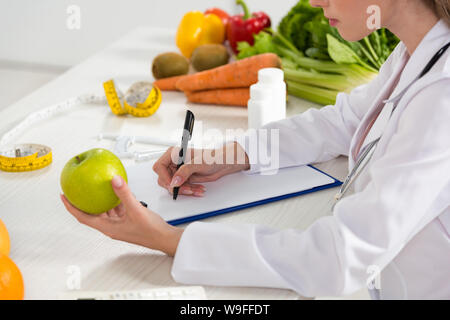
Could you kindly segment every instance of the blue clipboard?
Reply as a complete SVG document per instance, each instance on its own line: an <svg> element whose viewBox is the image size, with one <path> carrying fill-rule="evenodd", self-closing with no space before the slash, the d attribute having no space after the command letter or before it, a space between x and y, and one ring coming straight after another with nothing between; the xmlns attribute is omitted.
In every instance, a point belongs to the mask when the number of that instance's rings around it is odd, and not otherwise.
<svg viewBox="0 0 450 320"><path fill-rule="evenodd" d="M279 196L269 198L248 203L242 205L234 206L218 210L200 214L178 219L166 221L170 224L174 226L199 220L219 215L241 210L248 208L257 206L290 198L322 190L340 186L343 183L326 173L318 169L311 165L307 165L310 167L329 177L335 181L331 183L298 192L295 192Z"/></svg>

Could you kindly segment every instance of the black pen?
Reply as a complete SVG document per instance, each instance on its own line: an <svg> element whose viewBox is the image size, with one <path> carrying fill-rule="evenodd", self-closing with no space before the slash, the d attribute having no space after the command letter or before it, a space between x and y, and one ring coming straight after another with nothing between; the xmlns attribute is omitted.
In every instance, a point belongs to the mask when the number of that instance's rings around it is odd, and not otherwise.
<svg viewBox="0 0 450 320"><path fill-rule="evenodd" d="M185 120L181 144L181 148L179 152L179 156L177 166L177 170L184 164L188 143L192 136L194 121L195 120L194 115L191 111L187 110ZM176 200L179 191L179 187L174 187L173 192L173 200Z"/></svg>

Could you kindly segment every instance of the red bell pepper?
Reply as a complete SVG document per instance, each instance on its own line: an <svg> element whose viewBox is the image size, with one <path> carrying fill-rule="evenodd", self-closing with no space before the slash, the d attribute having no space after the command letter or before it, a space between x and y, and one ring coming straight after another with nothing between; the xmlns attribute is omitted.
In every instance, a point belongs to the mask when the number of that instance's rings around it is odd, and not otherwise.
<svg viewBox="0 0 450 320"><path fill-rule="evenodd" d="M225 27L226 28L230 17L228 13L221 9L217 8L209 8L211 9L207 9L204 13L205 15L208 14L214 14L219 17L222 21Z"/></svg>
<svg viewBox="0 0 450 320"><path fill-rule="evenodd" d="M236 54L238 53L237 48L237 42L245 41L252 45L254 44L254 39L253 35L258 33L264 29L271 27L271 22L270 18L266 13L262 12L255 12L251 14L247 6L243 0L236 0L237 4L242 6L244 13L230 17L227 28L227 37L230 45L233 50Z"/></svg>

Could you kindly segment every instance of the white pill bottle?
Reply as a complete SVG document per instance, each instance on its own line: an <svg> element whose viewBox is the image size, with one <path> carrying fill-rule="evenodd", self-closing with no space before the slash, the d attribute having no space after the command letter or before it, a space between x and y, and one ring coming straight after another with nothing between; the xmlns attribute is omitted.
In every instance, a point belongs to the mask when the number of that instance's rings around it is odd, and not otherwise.
<svg viewBox="0 0 450 320"><path fill-rule="evenodd" d="M284 81L284 74L282 70L277 68L265 68L258 71L258 82L250 87L250 99L248 102L248 129L258 129L270 122L281 120L286 118L286 84Z"/></svg>

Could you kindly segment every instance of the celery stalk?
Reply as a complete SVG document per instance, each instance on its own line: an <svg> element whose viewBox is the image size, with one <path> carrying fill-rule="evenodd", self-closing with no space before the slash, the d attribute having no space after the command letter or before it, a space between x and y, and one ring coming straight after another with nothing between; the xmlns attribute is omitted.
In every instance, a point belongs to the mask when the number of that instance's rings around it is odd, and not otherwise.
<svg viewBox="0 0 450 320"><path fill-rule="evenodd" d="M285 79L306 84L312 85L326 89L331 89L341 91L345 91L350 85L348 77L342 75L328 74L307 71L300 69L293 70L293 69L284 68Z"/></svg>
<svg viewBox="0 0 450 320"><path fill-rule="evenodd" d="M288 93L294 96L314 102L323 105L331 105L335 103L336 97L339 92L334 90L319 88L314 86L302 84L287 80Z"/></svg>

